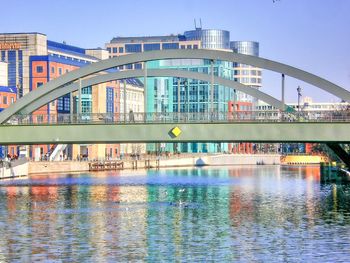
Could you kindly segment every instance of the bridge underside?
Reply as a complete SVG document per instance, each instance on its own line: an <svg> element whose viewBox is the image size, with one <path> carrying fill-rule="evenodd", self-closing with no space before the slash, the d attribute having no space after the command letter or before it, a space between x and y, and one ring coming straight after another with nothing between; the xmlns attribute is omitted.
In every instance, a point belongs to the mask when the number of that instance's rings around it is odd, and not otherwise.
<svg viewBox="0 0 350 263"><path fill-rule="evenodd" d="M346 166L350 168L350 156L339 144L335 143L327 143L327 145L340 159L344 162Z"/></svg>
<svg viewBox="0 0 350 263"><path fill-rule="evenodd" d="M18 144L50 144L73 143L116 143L149 142L245 142L304 142L337 143L350 143L350 134L348 128L348 123L251 123L246 123L185 123L177 124L173 123L137 124L83 124L61 125L40 125L30 126L22 125L4 126L0 127L1 141L1 145ZM179 127L182 132L176 137L170 132L174 127Z"/></svg>

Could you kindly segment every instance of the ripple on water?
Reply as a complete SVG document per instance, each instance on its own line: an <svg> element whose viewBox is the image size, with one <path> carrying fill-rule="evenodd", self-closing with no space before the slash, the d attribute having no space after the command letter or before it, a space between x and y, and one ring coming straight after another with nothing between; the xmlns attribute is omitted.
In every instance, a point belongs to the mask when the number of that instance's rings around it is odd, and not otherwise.
<svg viewBox="0 0 350 263"><path fill-rule="evenodd" d="M0 181L0 261L70 261L75 262L94 261L120 262L127 261L185 261L198 262L213 261L232 262L236 261L247 262L345 262L349 259L350 236L350 187L345 185L320 185L316 178L309 177L318 173L318 168L305 167L298 169L291 169L265 166L258 167L243 166L203 169L183 169L152 171L147 175L125 175L121 173L63 175L53 175L49 177L33 177L26 179Z"/></svg>

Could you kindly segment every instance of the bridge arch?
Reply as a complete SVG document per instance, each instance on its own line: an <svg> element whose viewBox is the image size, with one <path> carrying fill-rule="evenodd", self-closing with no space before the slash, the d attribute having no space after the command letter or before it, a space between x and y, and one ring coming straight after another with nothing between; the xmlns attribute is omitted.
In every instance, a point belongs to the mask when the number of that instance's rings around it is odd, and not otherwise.
<svg viewBox="0 0 350 263"><path fill-rule="evenodd" d="M267 69L287 75L303 81L326 91L346 101L350 102L350 92L333 83L308 72L302 70L282 63L254 56L247 55L224 51L210 50L201 49L195 50L185 50L168 50L152 51L121 56L112 58L88 65L88 66L70 72L45 84L38 89L29 93L5 110L0 113L0 123L4 122L12 116L40 98L61 87L70 84L75 81L89 75L103 71L112 68L128 64L155 60L178 59L205 59L218 60L241 63L258 67L263 69Z"/></svg>
<svg viewBox="0 0 350 263"><path fill-rule="evenodd" d="M239 83L235 81L226 79L219 77L214 77L214 83L231 88L236 89L263 101L279 109L285 109L287 106L280 101L271 96L256 89ZM23 114L28 114L54 100L71 92L73 92L79 89L79 83L72 83L45 95L23 108L20 113ZM82 80L82 87L90 86L111 81L129 78L142 77L144 76L144 70L131 70L129 71L123 71L112 73L95 76L88 79ZM194 79L210 82L210 75L201 73L172 69L149 69L146 74L150 77L174 77Z"/></svg>

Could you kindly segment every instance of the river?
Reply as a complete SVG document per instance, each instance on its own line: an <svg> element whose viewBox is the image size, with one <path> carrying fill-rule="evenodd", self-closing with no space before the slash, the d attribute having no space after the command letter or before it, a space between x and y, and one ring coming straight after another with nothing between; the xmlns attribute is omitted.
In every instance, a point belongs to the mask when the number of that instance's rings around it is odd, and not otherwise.
<svg viewBox="0 0 350 263"><path fill-rule="evenodd" d="M350 189L349 185L319 184L319 167L245 166L232 167L190 168L141 171L124 171L92 173L37 175L26 178L0 181L0 262L29 262L38 261L61 262L162 262L166 261L187 262L314 262L348 262L350 258Z"/></svg>

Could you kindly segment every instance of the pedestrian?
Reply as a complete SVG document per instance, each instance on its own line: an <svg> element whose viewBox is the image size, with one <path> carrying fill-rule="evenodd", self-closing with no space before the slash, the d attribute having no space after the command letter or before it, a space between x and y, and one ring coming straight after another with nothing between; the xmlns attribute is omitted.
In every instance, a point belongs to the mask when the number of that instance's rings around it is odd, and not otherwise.
<svg viewBox="0 0 350 263"><path fill-rule="evenodd" d="M133 109L130 109L129 114L129 122L135 122L134 118L134 114L132 110Z"/></svg>

